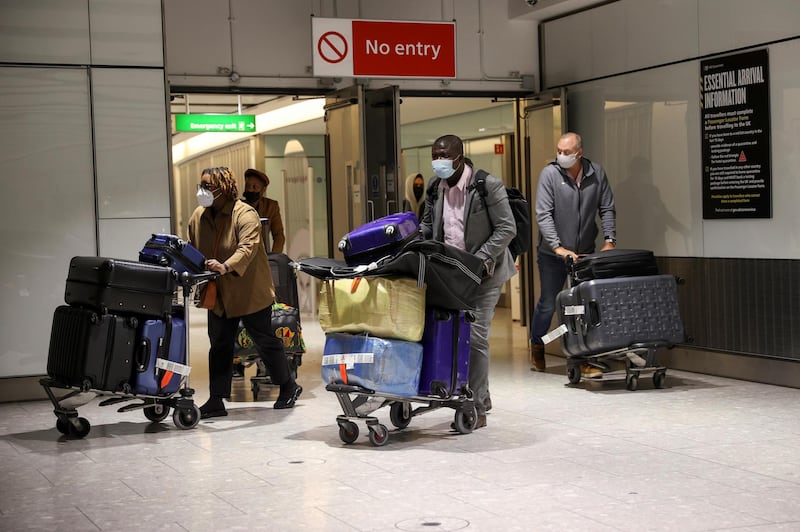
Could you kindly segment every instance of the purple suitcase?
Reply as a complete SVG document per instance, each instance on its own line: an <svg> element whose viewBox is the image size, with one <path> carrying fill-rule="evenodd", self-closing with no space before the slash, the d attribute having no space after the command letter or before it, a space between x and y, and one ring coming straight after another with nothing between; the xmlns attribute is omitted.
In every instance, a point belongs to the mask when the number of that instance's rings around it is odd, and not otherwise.
<svg viewBox="0 0 800 532"><path fill-rule="evenodd" d="M129 392L132 363L134 355L137 321L136 317L122 317L110 314L100 314L92 310L68 306L59 306L54 311L47 364L47 372L50 377L60 384L82 388L114 392Z"/></svg>
<svg viewBox="0 0 800 532"><path fill-rule="evenodd" d="M395 255L402 248L405 243L421 238L418 219L413 212L403 212L389 215L369 222L355 229L343 237L338 244L338 249L343 253L345 261L349 266L368 264L384 257Z"/></svg>
<svg viewBox="0 0 800 532"><path fill-rule="evenodd" d="M181 381L181 375L171 372L166 372L156 367L156 359L161 358L181 364L186 364L185 339L185 321L183 317L183 308L178 311L174 311L170 320L145 320L140 326L138 341L133 367L133 376L132 380L133 392L137 394L154 395L171 395L177 391Z"/></svg>
<svg viewBox="0 0 800 532"><path fill-rule="evenodd" d="M469 376L470 341L470 325L465 312L447 310L428 307L426 311L426 321L422 339L423 349L423 356L419 388L419 395L432 395L446 398L452 395L460 395L463 388L468 386Z"/></svg>
<svg viewBox="0 0 800 532"><path fill-rule="evenodd" d="M644 344L665 342L669 344L676 344L684 341L684 332L678 306L676 278L671 275L653 275L651 276L625 277L590 280L562 291L556 296L556 306L560 323L567 327L567 331L561 338L564 351L570 356L583 356L599 354L627 347L636 343Z"/></svg>
<svg viewBox="0 0 800 532"><path fill-rule="evenodd" d="M186 272L194 275L205 271L205 256L191 244L174 235L168 234L153 234L139 253L139 261L173 268L180 274Z"/></svg>

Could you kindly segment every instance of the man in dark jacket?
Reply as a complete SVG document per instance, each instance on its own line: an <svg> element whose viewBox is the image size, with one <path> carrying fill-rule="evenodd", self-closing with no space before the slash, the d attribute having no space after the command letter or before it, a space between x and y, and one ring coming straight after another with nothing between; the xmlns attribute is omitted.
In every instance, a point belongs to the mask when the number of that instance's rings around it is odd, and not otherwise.
<svg viewBox="0 0 800 532"><path fill-rule="evenodd" d="M504 185L497 177L487 175L485 185L486 195L483 199L473 183L476 171L465 159L462 140L454 135L445 135L436 140L432 147L432 166L438 179L436 194L427 196L421 227L424 236L459 248L480 257L484 264L484 273L474 313L475 321L471 324L469 384L474 394L477 416L475 428L486 427L486 412L491 405L488 387L489 361L489 336L491 323L502 286L517 272L508 245L517 232Z"/></svg>
<svg viewBox="0 0 800 532"><path fill-rule="evenodd" d="M563 135L557 143L557 159L545 167L540 174L536 200L536 216L539 232L537 259L540 277L541 293L531 320L531 334L530 359L532 370L545 371L544 345L541 337L548 332L555 309L555 297L564 286L568 273L565 261L568 256L575 260L578 256L593 253L598 232L596 216L600 217L604 238L604 244L601 250L614 249L616 241L616 217L614 197L605 172L601 166L583 157L582 140L578 134L570 132ZM602 375L601 370L584 364L581 369L583 377L595 378Z"/></svg>

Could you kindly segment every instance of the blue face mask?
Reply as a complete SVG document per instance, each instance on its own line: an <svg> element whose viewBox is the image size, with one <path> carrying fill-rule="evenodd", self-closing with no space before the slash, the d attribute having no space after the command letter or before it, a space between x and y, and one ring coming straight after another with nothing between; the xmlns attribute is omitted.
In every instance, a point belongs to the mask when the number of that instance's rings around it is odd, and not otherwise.
<svg viewBox="0 0 800 532"><path fill-rule="evenodd" d="M434 172L436 176L442 179L447 179L452 176L455 172L454 161L449 159L436 159L432 161L432 167Z"/></svg>

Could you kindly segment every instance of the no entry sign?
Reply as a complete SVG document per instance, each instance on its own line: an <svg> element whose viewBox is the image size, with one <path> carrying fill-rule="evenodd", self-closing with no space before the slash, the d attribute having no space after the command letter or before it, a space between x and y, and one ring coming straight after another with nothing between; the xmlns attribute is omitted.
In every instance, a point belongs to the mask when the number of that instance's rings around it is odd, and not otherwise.
<svg viewBox="0 0 800 532"><path fill-rule="evenodd" d="M358 77L408 77L431 78L456 78L455 23L337 19L312 17L313 72L315 76Z"/></svg>

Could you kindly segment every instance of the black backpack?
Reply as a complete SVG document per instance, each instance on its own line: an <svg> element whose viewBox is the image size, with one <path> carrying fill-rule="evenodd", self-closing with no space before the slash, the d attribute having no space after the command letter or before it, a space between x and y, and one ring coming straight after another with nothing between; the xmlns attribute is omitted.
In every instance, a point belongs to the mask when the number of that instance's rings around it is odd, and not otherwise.
<svg viewBox="0 0 800 532"><path fill-rule="evenodd" d="M529 251L531 239L531 219L529 203L518 189L506 186L506 191L516 227L516 235L509 244L509 249L514 260L520 255ZM486 197L487 193L485 183L488 172L478 168L475 175L475 182L470 186L477 189L487 210ZM426 192L434 202L438 193L439 179L433 179Z"/></svg>

